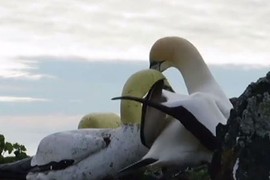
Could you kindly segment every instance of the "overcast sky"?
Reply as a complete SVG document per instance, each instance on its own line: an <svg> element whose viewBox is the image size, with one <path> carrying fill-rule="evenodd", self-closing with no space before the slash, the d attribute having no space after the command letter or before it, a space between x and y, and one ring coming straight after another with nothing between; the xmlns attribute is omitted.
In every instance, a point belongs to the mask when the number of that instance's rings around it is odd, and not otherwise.
<svg viewBox="0 0 270 180"><path fill-rule="evenodd" d="M128 60L147 60L150 47L159 37L174 35L184 37L190 40L197 47L204 57L206 62L218 64L225 63L270 65L269 57L270 47L270 38L269 34L270 24L268 20L270 16L270 0L229 0L225 1L219 0L204 1L200 0L181 1L177 0L163 1L152 0L146 1L141 0L133 1L107 0L108 1L60 0L56 1L52 0L41 1L27 0L20 2L13 0L8 1L0 0L0 60L1 64L0 71L0 77L17 76L37 79L43 76L27 74L27 69L35 66L27 62L27 58L22 61L21 56L30 57L43 55L60 57L64 60L71 60L71 56L81 57L85 60L117 60L121 59Z"/></svg>
<svg viewBox="0 0 270 180"><path fill-rule="evenodd" d="M115 104L106 103L107 107L100 104L99 108L92 107L86 108L86 104L93 105L98 99L101 103L105 100L104 94L111 82L118 82L112 85L117 87L106 96L106 100L115 95L119 95L123 84L129 75L147 66L149 50L154 42L158 39L165 36L181 36L191 41L198 49L208 64L230 67L232 63L240 69L252 69L252 73L243 73L249 78L242 82L246 83L256 79L265 73L270 66L270 25L269 21L270 13L270 0L229 0L225 1L219 0L204 1L200 0L173 0L167 1L147 0L127 1L113 0L99 1L71 0L50 0L42 1L26 0L22 1L12 0L0 0L0 101L0 119L1 125L0 133L7 134L11 140L25 143L33 149L44 135L63 129L75 128L81 116L91 110L96 111L106 110L118 111ZM133 61L136 65L132 68L123 70L119 69L117 73L122 73L124 77L109 74L111 63L120 61L124 62ZM112 79L99 79L102 83L98 84L99 89L91 89L90 82L96 80L88 78L90 69L93 73L93 68L97 71L95 75L101 77L108 77ZM107 66L103 65L93 65L87 68L89 62L101 61L108 62ZM231 95L238 95L246 84L235 90L227 93ZM224 86L229 85L220 73L220 79ZM243 74L232 74L237 78L244 78ZM32 144L27 144L31 137L36 137ZM23 131L28 134L22 135L13 133ZM83 99L88 93L94 96ZM101 74L106 69L107 74ZM98 96L93 92L98 91ZM134 61L140 61L139 65ZM232 72L236 73L235 68Z"/></svg>

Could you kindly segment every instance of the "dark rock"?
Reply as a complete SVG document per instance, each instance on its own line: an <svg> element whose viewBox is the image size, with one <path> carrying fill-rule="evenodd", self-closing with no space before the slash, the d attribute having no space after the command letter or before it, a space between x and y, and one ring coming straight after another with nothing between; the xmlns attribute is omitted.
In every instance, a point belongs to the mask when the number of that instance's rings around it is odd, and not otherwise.
<svg viewBox="0 0 270 180"><path fill-rule="evenodd" d="M222 145L214 154L210 170L211 172L212 179L223 180L221 179L228 180L235 178L241 180L257 179L260 180L269 179L270 167L270 138L269 140L270 132L270 71L264 78L260 78L256 83L251 83L240 97L232 100L235 109L231 111L231 115L226 126L218 125L217 130L217 136L222 143Z"/></svg>

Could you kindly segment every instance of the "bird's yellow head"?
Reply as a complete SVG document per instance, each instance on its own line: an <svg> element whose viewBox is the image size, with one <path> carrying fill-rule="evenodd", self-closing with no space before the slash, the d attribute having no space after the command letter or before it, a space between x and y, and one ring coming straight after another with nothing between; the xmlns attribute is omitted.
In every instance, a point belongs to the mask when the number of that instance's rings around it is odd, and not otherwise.
<svg viewBox="0 0 270 180"><path fill-rule="evenodd" d="M165 80L165 86L170 87L169 83L166 80L165 76L161 73L158 71L150 69L146 69L148 70L142 70L130 76L123 87L122 96L129 96L140 97L140 98L144 97L155 83L156 82L163 79ZM121 119L122 123L127 124L140 124L141 120L141 108L142 108L141 104L136 102L132 101L121 100Z"/></svg>
<svg viewBox="0 0 270 180"><path fill-rule="evenodd" d="M115 128L119 127L121 123L120 118L117 114L113 113L112 113L106 112L108 113L90 113L82 117L81 121L79 122L78 129L89 128Z"/></svg>

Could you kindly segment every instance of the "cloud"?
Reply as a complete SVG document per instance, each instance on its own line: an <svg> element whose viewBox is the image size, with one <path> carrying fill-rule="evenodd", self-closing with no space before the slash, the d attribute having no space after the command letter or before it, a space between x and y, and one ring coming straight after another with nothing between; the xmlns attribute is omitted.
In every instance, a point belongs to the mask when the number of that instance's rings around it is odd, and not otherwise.
<svg viewBox="0 0 270 180"><path fill-rule="evenodd" d="M228 63L269 65L270 61L266 61L266 57L269 57L270 48L269 44L270 40L268 34L270 27L265 21L269 15L269 4L268 0L258 1L249 0L204 2L206 1L192 0L190 4L183 1L174 0L167 2L157 1L151 0L146 2L142 1L133 2L129 1L124 2L119 0L113 2L107 1L102 2L88 1L72 1L68 4L61 0L56 4L51 0L34 3L31 0L24 3L23 7L19 4L6 2L2 4L2 9L1 13L5 15L0 26L0 45L1 49L0 56L9 58L23 56L81 57L87 60L142 60L147 61L150 48L153 43L159 38L164 36L173 35L181 36L191 40L202 53L206 55L205 62L213 64ZM18 76L36 79L42 78L44 76L34 76L31 74L18 74ZM215 57L208 55L215 48ZM220 56L224 57L218 62L215 60ZM247 57L246 61L238 55ZM63 59L64 60L71 60L71 58Z"/></svg>
<svg viewBox="0 0 270 180"><path fill-rule="evenodd" d="M12 58L2 58L4 59L0 59L1 66L0 67L0 78L7 79L15 79L34 80L39 80L45 78L56 78L54 77L46 74L42 74L38 72L39 68L38 61L36 60L31 60Z"/></svg>
<svg viewBox="0 0 270 180"><path fill-rule="evenodd" d="M40 102L48 102L52 100L41 98L25 97L8 96L0 96L0 103L3 102L9 103L13 102L22 103Z"/></svg>

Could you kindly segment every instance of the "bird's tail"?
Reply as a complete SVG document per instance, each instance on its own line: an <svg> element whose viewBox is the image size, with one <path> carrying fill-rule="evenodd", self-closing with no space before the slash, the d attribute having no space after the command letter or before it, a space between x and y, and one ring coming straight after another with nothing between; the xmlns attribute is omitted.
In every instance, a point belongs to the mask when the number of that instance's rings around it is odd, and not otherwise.
<svg viewBox="0 0 270 180"><path fill-rule="evenodd" d="M11 163L1 164L0 167L0 179L9 180L21 180L26 179L26 176L32 167L31 166L31 161L32 157L30 157Z"/></svg>

